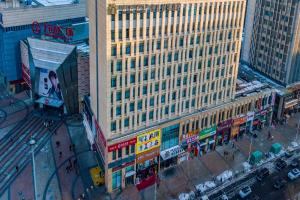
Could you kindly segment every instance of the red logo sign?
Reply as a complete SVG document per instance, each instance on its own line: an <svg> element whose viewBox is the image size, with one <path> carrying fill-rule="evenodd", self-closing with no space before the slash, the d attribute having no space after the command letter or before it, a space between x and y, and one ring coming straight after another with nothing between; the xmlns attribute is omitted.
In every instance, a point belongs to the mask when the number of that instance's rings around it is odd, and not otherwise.
<svg viewBox="0 0 300 200"><path fill-rule="evenodd" d="M125 147L128 146L135 144L136 144L137 140L138 139L135 138L122 142L112 145L111 144L108 148L108 152L111 152Z"/></svg>
<svg viewBox="0 0 300 200"><path fill-rule="evenodd" d="M32 32L36 34L40 34L41 33L41 29L40 24L36 21L35 20L32 24Z"/></svg>
<svg viewBox="0 0 300 200"><path fill-rule="evenodd" d="M72 28L70 27L68 27L66 28L59 25L55 25L47 23L44 23L42 29L41 25L36 21L35 20L32 24L32 32L36 34L43 34L47 36L52 37L57 39L70 40L73 35L74 37L74 32Z"/></svg>

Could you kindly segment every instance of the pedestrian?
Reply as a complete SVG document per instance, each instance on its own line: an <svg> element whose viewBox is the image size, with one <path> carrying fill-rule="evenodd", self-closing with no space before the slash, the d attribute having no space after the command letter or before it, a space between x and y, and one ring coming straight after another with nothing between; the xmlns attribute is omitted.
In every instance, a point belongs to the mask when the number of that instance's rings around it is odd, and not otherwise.
<svg viewBox="0 0 300 200"><path fill-rule="evenodd" d="M234 160L234 154L232 154L232 160Z"/></svg>
<svg viewBox="0 0 300 200"><path fill-rule="evenodd" d="M60 146L60 142L58 141L56 141L56 147L58 148Z"/></svg>
<svg viewBox="0 0 300 200"><path fill-rule="evenodd" d="M69 161L69 165L72 166L72 162L70 158L68 161Z"/></svg>
<svg viewBox="0 0 300 200"><path fill-rule="evenodd" d="M19 167L18 164L15 168L17 173L19 172Z"/></svg>
<svg viewBox="0 0 300 200"><path fill-rule="evenodd" d="M70 171L70 169L68 165L66 168L66 172L69 173Z"/></svg>
<svg viewBox="0 0 300 200"><path fill-rule="evenodd" d="M72 144L69 145L69 150L72 151Z"/></svg>
<svg viewBox="0 0 300 200"><path fill-rule="evenodd" d="M62 152L60 150L59 154L59 158L62 158Z"/></svg>
<svg viewBox="0 0 300 200"><path fill-rule="evenodd" d="M232 148L236 147L235 146L234 140L232 143Z"/></svg>

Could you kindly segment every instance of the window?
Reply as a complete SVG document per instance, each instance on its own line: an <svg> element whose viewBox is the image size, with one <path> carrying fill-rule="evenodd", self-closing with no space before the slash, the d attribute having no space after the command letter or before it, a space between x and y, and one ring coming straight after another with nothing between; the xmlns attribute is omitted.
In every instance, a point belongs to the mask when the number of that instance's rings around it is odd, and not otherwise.
<svg viewBox="0 0 300 200"><path fill-rule="evenodd" d="M131 48L130 44L127 44L126 47L126 53L128 56L129 54L130 56Z"/></svg>
<svg viewBox="0 0 300 200"><path fill-rule="evenodd" d="M125 92L125 97L126 99L130 98L130 90L128 88Z"/></svg>
<svg viewBox="0 0 300 200"><path fill-rule="evenodd" d="M111 87L116 87L116 78L114 76L111 80Z"/></svg>
<svg viewBox="0 0 300 200"><path fill-rule="evenodd" d="M143 113L142 116L142 122L145 122L146 120L146 113Z"/></svg>
<svg viewBox="0 0 300 200"><path fill-rule="evenodd" d="M178 52L175 52L174 57L174 61L178 61Z"/></svg>
<svg viewBox="0 0 300 200"><path fill-rule="evenodd" d="M146 95L147 93L147 86L143 86L143 95Z"/></svg>
<svg viewBox="0 0 300 200"><path fill-rule="evenodd" d="M155 65L156 63L156 56L154 54L151 58L151 65Z"/></svg>
<svg viewBox="0 0 300 200"><path fill-rule="evenodd" d="M148 66L148 56L145 56L144 59L144 66Z"/></svg>
<svg viewBox="0 0 300 200"><path fill-rule="evenodd" d="M126 118L124 121L124 125L125 127L129 127L129 118ZM127 155L128 155L128 154L127 153Z"/></svg>
<svg viewBox="0 0 300 200"><path fill-rule="evenodd" d="M121 100L122 95L120 91L119 90L116 94L116 100L119 101Z"/></svg>
<svg viewBox="0 0 300 200"><path fill-rule="evenodd" d="M166 88L166 81L163 81L162 86L162 90L165 90Z"/></svg>
<svg viewBox="0 0 300 200"><path fill-rule="evenodd" d="M161 96L161 103L165 103L165 94Z"/></svg>
<svg viewBox="0 0 300 200"><path fill-rule="evenodd" d="M136 62L135 59L132 59L131 62L131 68L134 69L135 69Z"/></svg>
<svg viewBox="0 0 300 200"><path fill-rule="evenodd" d="M184 72L187 72L188 70L188 66L187 62L184 66Z"/></svg>
<svg viewBox="0 0 300 200"><path fill-rule="evenodd" d="M175 113L175 104L173 104L171 108L171 112L174 113Z"/></svg>
<svg viewBox="0 0 300 200"><path fill-rule="evenodd" d="M129 155L129 146L126 146L126 151L125 149L126 155Z"/></svg>
<svg viewBox="0 0 300 200"><path fill-rule="evenodd" d="M167 69L167 75L168 77L171 73L171 68L169 66Z"/></svg>
<svg viewBox="0 0 300 200"><path fill-rule="evenodd" d="M164 49L167 49L168 47L168 39L165 39L164 42Z"/></svg>
<svg viewBox="0 0 300 200"><path fill-rule="evenodd" d="M155 91L156 93L159 89L159 84L157 83L155 83Z"/></svg>
<svg viewBox="0 0 300 200"><path fill-rule="evenodd" d="M155 70L151 71L151 79L155 79L155 71L153 71Z"/></svg>
<svg viewBox="0 0 300 200"><path fill-rule="evenodd" d="M181 80L180 76L177 80L177 86L180 86L181 84Z"/></svg>
<svg viewBox="0 0 300 200"><path fill-rule="evenodd" d="M119 16L118 14L119 21L122 21L122 11L119 11Z"/></svg>
<svg viewBox="0 0 300 200"><path fill-rule="evenodd" d="M115 70L119 71L122 71L122 60L118 60L117 63L117 67L116 65L117 69Z"/></svg>
<svg viewBox="0 0 300 200"><path fill-rule="evenodd" d="M154 97L151 97L150 100L150 106L154 106Z"/></svg>
<svg viewBox="0 0 300 200"><path fill-rule="evenodd" d="M144 52L144 43L142 41L139 45L139 52L142 53Z"/></svg>
<svg viewBox="0 0 300 200"><path fill-rule="evenodd" d="M132 155L135 151L135 145L131 145L131 153Z"/></svg>
<svg viewBox="0 0 300 200"><path fill-rule="evenodd" d="M138 103L138 109L141 110L142 108L142 100L139 100Z"/></svg>
<svg viewBox="0 0 300 200"><path fill-rule="evenodd" d="M161 151L168 149L174 146L178 145L179 141L179 124L176 124L162 129L162 136ZM175 109L174 110L175 112Z"/></svg>
<svg viewBox="0 0 300 200"><path fill-rule="evenodd" d="M111 51L111 56L116 56L117 52L117 47L116 46L112 46Z"/></svg>
<svg viewBox="0 0 300 200"><path fill-rule="evenodd" d="M118 158L121 158L122 156L122 149L118 149Z"/></svg>
<svg viewBox="0 0 300 200"><path fill-rule="evenodd" d="M149 113L149 119L152 120L153 120L153 113L155 112L151 111Z"/></svg>
<svg viewBox="0 0 300 200"><path fill-rule="evenodd" d="M119 116L121 115L121 106L118 106L116 109L116 115Z"/></svg>
<svg viewBox="0 0 300 200"><path fill-rule="evenodd" d="M160 41L157 41L156 45L156 49L159 50L160 50Z"/></svg>
<svg viewBox="0 0 300 200"><path fill-rule="evenodd" d="M122 170L120 170L118 171L113 173L112 176L112 189L114 190L121 187L122 177Z"/></svg>
<svg viewBox="0 0 300 200"><path fill-rule="evenodd" d="M130 83L135 83L135 74L131 74L130 77Z"/></svg>
<svg viewBox="0 0 300 200"><path fill-rule="evenodd" d="M148 80L148 72L146 70L143 74L143 80L146 81Z"/></svg>
<svg viewBox="0 0 300 200"><path fill-rule="evenodd" d="M181 65L178 65L177 72L177 73L181 73Z"/></svg>
<svg viewBox="0 0 300 200"><path fill-rule="evenodd" d="M116 158L116 150L112 152L112 160L115 160Z"/></svg>
<svg viewBox="0 0 300 200"><path fill-rule="evenodd" d="M165 108L165 115L169 114L169 107L167 105Z"/></svg>
<svg viewBox="0 0 300 200"><path fill-rule="evenodd" d="M115 131L116 129L116 122L112 122L111 125L111 131Z"/></svg>
<svg viewBox="0 0 300 200"><path fill-rule="evenodd" d="M134 102L130 103L130 112L133 112L134 110Z"/></svg>

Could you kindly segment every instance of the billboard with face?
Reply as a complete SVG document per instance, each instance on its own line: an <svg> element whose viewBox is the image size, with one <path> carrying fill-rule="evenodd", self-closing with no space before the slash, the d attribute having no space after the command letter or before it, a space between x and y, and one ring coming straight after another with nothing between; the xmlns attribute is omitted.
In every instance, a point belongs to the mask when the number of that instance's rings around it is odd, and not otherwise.
<svg viewBox="0 0 300 200"><path fill-rule="evenodd" d="M62 100L62 96L61 89L56 72L51 70L41 68L40 70L39 89L39 95L55 99L60 100Z"/></svg>

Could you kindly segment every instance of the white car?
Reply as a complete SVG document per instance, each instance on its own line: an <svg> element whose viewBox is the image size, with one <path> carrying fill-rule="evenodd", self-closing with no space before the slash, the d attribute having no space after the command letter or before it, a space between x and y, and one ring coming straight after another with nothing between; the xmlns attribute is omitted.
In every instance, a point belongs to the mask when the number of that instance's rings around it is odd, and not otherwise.
<svg viewBox="0 0 300 200"><path fill-rule="evenodd" d="M226 194L223 194L221 198L221 200L229 200Z"/></svg>
<svg viewBox="0 0 300 200"><path fill-rule="evenodd" d="M288 174L288 177L290 180L294 180L300 177L300 170L297 168L292 169Z"/></svg>
<svg viewBox="0 0 300 200"><path fill-rule="evenodd" d="M239 196L242 198L245 198L246 197L250 194L251 194L252 191L250 187L248 186L243 187L239 192Z"/></svg>

